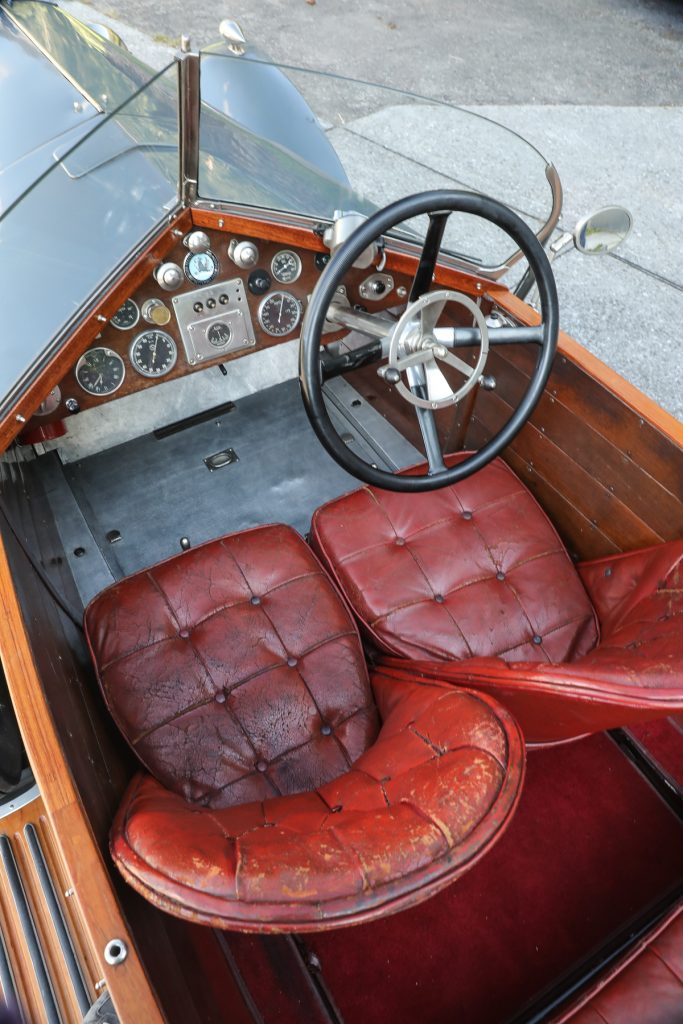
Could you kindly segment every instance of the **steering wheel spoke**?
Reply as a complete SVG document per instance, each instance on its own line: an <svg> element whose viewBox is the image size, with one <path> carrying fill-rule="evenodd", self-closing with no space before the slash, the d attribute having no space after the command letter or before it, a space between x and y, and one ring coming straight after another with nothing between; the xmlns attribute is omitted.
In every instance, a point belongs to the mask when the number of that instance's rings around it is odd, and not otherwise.
<svg viewBox="0 0 683 1024"><path fill-rule="evenodd" d="M447 351L439 357L441 360L457 370L469 380L474 374L477 368L467 363L452 352Z"/></svg>
<svg viewBox="0 0 683 1024"><path fill-rule="evenodd" d="M300 380L305 407L314 431L331 456L348 472L367 483L393 491L414 492L444 487L472 474L496 457L515 437L535 408L549 376L557 344L559 316L556 288L548 258L532 230L513 211L489 197L465 191L438 190L404 198L373 214L339 247L318 280L308 304L302 327L300 353ZM321 383L320 354L327 316L339 325L360 329L372 339L355 358L362 366L386 357L385 378L399 398L414 406L429 466L424 474L392 474L374 467L350 450L335 430L325 406ZM468 293L438 288L430 290L449 213L467 213L481 218L506 232L526 258L539 287L542 323L535 327L488 326L483 311ZM479 384L490 345L528 344L537 346L536 366L523 396L505 424L482 448L450 467L445 466L433 412L453 407ZM429 224L404 313L394 322L344 307L335 297L359 254L399 224L425 214L429 215ZM465 307L473 327L437 326L448 303ZM478 349L476 358L468 362L452 350L460 347ZM455 387L443 371L446 364L465 379ZM338 372L354 368L345 355Z"/></svg>
<svg viewBox="0 0 683 1024"><path fill-rule="evenodd" d="M431 212L429 214L429 226L425 238L417 270L413 280L409 296L409 302L414 302L430 289L447 221L451 210Z"/></svg>
<svg viewBox="0 0 683 1024"><path fill-rule="evenodd" d="M437 323L446 305L447 299L445 298L428 304L422 307L420 314L421 333L424 335L433 335Z"/></svg>

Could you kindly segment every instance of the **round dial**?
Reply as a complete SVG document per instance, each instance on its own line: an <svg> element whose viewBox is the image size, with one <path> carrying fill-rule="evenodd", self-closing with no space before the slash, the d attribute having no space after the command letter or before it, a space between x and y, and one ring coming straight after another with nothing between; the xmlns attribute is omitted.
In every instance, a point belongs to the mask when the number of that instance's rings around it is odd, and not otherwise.
<svg viewBox="0 0 683 1024"><path fill-rule="evenodd" d="M110 322L114 327L120 330L126 330L130 329L137 324L140 316L140 312L136 303L131 299L127 299L111 319Z"/></svg>
<svg viewBox="0 0 683 1024"><path fill-rule="evenodd" d="M220 348L229 344L232 336L232 331L230 325L221 321L215 321L208 329L206 335L208 341L213 347Z"/></svg>
<svg viewBox="0 0 683 1024"><path fill-rule="evenodd" d="M271 262L271 269L273 276L279 283L288 284L297 280L301 273L302 269L301 261L297 253L290 250L281 250L275 254Z"/></svg>
<svg viewBox="0 0 683 1024"><path fill-rule="evenodd" d="M98 347L89 350L79 359L75 371L76 379L81 388L89 394L96 396L112 395L122 385L125 375L125 368L122 358L115 352L105 347Z"/></svg>
<svg viewBox="0 0 683 1024"><path fill-rule="evenodd" d="M205 284L213 280L217 273L219 268L218 258L210 251L208 250L203 252L190 252L185 259L184 264L184 271L189 280L197 284Z"/></svg>
<svg viewBox="0 0 683 1024"><path fill-rule="evenodd" d="M263 330L271 336L283 336L292 332L297 326L301 317L301 306L298 300L288 292L282 291L276 291L265 297L260 304L258 310L258 320Z"/></svg>
<svg viewBox="0 0 683 1024"><path fill-rule="evenodd" d="M177 347L173 338L165 332L157 330L147 330L138 335L131 344L129 352L130 360L135 370L143 376L150 378L160 377L168 373L176 363L177 355Z"/></svg>

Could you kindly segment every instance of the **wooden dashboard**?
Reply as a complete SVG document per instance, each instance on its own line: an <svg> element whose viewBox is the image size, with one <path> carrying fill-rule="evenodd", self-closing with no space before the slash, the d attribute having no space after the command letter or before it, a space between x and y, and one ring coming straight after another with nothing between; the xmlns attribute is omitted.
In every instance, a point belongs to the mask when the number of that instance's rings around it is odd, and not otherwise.
<svg viewBox="0 0 683 1024"><path fill-rule="evenodd" d="M222 365L250 353L296 339L309 298L330 254L314 231L216 214L209 211L192 211L192 221L187 216L170 227L116 284L103 304L103 310L82 327L67 348L72 354L58 381L25 427L20 441L30 443L59 436L62 421L74 414L209 367ZM374 312L405 302L414 264L381 275L391 284L383 294L368 296L365 285L376 273L375 267L349 270L344 283L349 304ZM235 310L235 296L247 306L245 344L225 344L212 349L208 345L197 359L188 347L188 315L199 323L221 324ZM208 257L215 262L215 273L209 282L188 277L188 234L199 229L209 237ZM272 295L276 309L282 292L299 308L293 329L274 335L264 328L263 303ZM172 341L159 341L174 355L168 368L159 355L148 376L140 370L140 345L146 346L144 335L161 332ZM107 364L118 368L102 393L93 393L103 381L85 365L94 349L107 352ZM277 280L272 261L284 253L292 253L300 268L294 280ZM171 263L181 270L183 276L176 288L165 290L156 278L160 266ZM241 267L231 255L239 243L252 243L259 255L251 267ZM336 340L346 332L329 332L324 341ZM130 322L118 314L126 303ZM286 325L274 324L280 332Z"/></svg>

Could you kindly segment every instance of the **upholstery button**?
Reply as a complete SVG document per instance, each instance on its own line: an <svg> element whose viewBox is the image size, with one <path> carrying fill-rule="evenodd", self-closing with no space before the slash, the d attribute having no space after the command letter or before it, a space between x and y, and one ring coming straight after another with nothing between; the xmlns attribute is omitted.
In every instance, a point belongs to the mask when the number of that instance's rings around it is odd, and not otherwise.
<svg viewBox="0 0 683 1024"><path fill-rule="evenodd" d="M256 763L256 770L262 773L266 771L267 769L267 762L261 760Z"/></svg>
<svg viewBox="0 0 683 1024"><path fill-rule="evenodd" d="M434 598L434 600L438 603L444 603L444 597L440 594L436 594Z"/></svg>
<svg viewBox="0 0 683 1024"><path fill-rule="evenodd" d="M471 520L473 517L473 513L470 511L464 511L462 514L462 518L466 520Z"/></svg>
<svg viewBox="0 0 683 1024"><path fill-rule="evenodd" d="M260 605L261 601L261 599L257 596L255 595L251 597L250 602L253 605Z"/></svg>
<svg viewBox="0 0 683 1024"><path fill-rule="evenodd" d="M325 723L321 726L321 731L322 735L327 736L331 735L332 731L332 727L329 724Z"/></svg>
<svg viewBox="0 0 683 1024"><path fill-rule="evenodd" d="M395 541L396 545L399 546L404 546L405 544L405 539L401 537L397 537Z"/></svg>
<svg viewBox="0 0 683 1024"><path fill-rule="evenodd" d="M338 813L342 811L344 806L340 805L336 805L331 808L331 813Z"/></svg>
<svg viewBox="0 0 683 1024"><path fill-rule="evenodd" d="M297 658L293 657L289 657L287 660L287 665L291 668L295 667L298 663L298 662Z"/></svg>
<svg viewBox="0 0 683 1024"><path fill-rule="evenodd" d="M220 704L224 703L226 699L226 694L222 691L220 691L216 694L215 698L216 702L220 703Z"/></svg>
<svg viewBox="0 0 683 1024"><path fill-rule="evenodd" d="M542 642L542 637L538 635L534 635L532 639L533 643L536 645L540 645Z"/></svg>
<svg viewBox="0 0 683 1024"><path fill-rule="evenodd" d="M613 568L609 567L605 569L604 574L605 577L611 577L613 573Z"/></svg>
<svg viewBox="0 0 683 1024"><path fill-rule="evenodd" d="M178 634L180 638L186 639L189 638L189 631L186 629L181 629Z"/></svg>
<svg viewBox="0 0 683 1024"><path fill-rule="evenodd" d="M496 575L496 580L501 581L505 580L505 573L501 571L498 571Z"/></svg>

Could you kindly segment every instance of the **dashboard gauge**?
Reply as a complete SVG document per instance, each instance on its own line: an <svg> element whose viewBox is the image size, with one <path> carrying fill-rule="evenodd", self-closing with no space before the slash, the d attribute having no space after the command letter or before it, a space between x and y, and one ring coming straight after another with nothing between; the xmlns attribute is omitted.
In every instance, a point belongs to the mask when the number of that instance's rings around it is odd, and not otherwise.
<svg viewBox="0 0 683 1024"><path fill-rule="evenodd" d="M220 348L227 346L231 340L232 336L232 330L229 323L218 321L211 324L206 333L206 338L213 347Z"/></svg>
<svg viewBox="0 0 683 1024"><path fill-rule="evenodd" d="M190 252L186 257L183 265L185 274L190 281L197 284L205 284L213 280L218 272L219 264L217 257L209 250L196 253Z"/></svg>
<svg viewBox="0 0 683 1024"><path fill-rule="evenodd" d="M115 352L105 347L98 347L89 350L80 358L76 366L75 375L78 383L83 390L94 396L101 396L110 395L117 391L123 382L125 375L125 368L122 358Z"/></svg>
<svg viewBox="0 0 683 1024"><path fill-rule="evenodd" d="M258 309L258 320L263 330L271 336L283 336L292 332L297 326L301 317L301 305L295 297L286 291L276 291L265 297L261 302Z"/></svg>
<svg viewBox="0 0 683 1024"><path fill-rule="evenodd" d="M302 269L301 261L297 253L290 250L282 250L275 254L271 262L271 269L273 276L279 283L286 284L290 284L297 280L301 273Z"/></svg>
<svg viewBox="0 0 683 1024"><path fill-rule="evenodd" d="M140 312L136 303L131 299L127 299L111 319L110 322L114 327L120 330L128 330L135 326L138 322L140 316Z"/></svg>
<svg viewBox="0 0 683 1024"><path fill-rule="evenodd" d="M177 355L177 347L173 338L164 331L154 330L147 330L138 335L131 344L129 351L130 361L136 371L143 376L149 378L155 378L163 376L169 372L176 363Z"/></svg>

